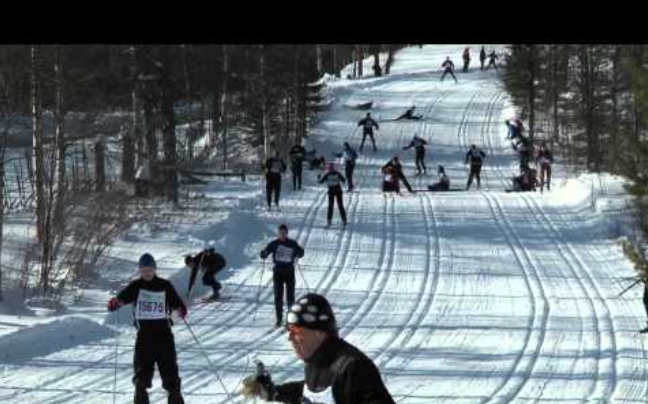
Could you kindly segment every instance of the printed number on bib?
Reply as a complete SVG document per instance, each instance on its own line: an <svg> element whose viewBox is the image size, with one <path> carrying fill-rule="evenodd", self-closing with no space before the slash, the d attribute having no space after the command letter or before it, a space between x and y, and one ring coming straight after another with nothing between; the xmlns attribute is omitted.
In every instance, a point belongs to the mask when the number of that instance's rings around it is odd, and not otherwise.
<svg viewBox="0 0 648 404"><path fill-rule="evenodd" d="M293 254L293 249L285 246L279 245L275 253L274 258L276 262L285 263L290 263L292 262Z"/></svg>
<svg viewBox="0 0 648 404"><path fill-rule="evenodd" d="M322 391L317 393L310 391L308 387L304 384L303 395L303 404L335 404L335 402L332 391L332 387L328 387L328 388Z"/></svg>
<svg viewBox="0 0 648 404"><path fill-rule="evenodd" d="M165 292L155 292L144 290L140 290L138 296L137 304L135 310L136 319L141 320L154 320L165 319L167 316L165 308L166 307L165 302L166 297Z"/></svg>

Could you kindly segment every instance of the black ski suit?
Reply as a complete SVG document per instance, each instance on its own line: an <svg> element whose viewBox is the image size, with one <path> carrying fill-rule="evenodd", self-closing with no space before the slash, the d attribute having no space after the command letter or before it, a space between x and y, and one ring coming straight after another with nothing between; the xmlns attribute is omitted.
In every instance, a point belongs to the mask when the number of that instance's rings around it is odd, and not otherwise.
<svg viewBox="0 0 648 404"><path fill-rule="evenodd" d="M463 71L464 73L468 71L469 66L471 58L470 59L470 54L468 49L466 49L463 54L462 56L464 64L463 67Z"/></svg>
<svg viewBox="0 0 648 404"><path fill-rule="evenodd" d="M350 147L346 148L346 146L342 152L343 153L336 154L336 157L343 157L345 162L345 174L348 185L348 192L352 192L354 188L353 179L353 175L357 158L357 154L355 150Z"/></svg>
<svg viewBox="0 0 648 404"><path fill-rule="evenodd" d="M406 178L402 170L402 165L399 163L395 163L391 160L382 167L382 171L385 176L383 183L383 192L393 192L400 193L399 181L402 181L406 188L410 193L414 192Z"/></svg>
<svg viewBox="0 0 648 404"><path fill-rule="evenodd" d="M484 70L484 65L486 57L486 53L484 48L482 46L480 53L480 70Z"/></svg>
<svg viewBox="0 0 648 404"><path fill-rule="evenodd" d="M332 218L334 206L335 201L337 203L339 212L343 223L347 225L347 217L343 202L343 193L341 184L345 182L345 178L336 170L328 172L320 178L319 183L326 183L328 187L328 199L327 222L330 225Z"/></svg>
<svg viewBox="0 0 648 404"><path fill-rule="evenodd" d="M329 337L305 363L305 380L298 382L291 382L276 386L276 392L273 401L289 403L344 404L396 404L384 384L378 369L368 357L355 347L338 337Z"/></svg>
<svg viewBox="0 0 648 404"><path fill-rule="evenodd" d="M418 120L422 119L422 115L414 115L415 107L410 107L412 108L407 109L405 113L395 119L396 121L404 119L413 120Z"/></svg>
<svg viewBox="0 0 648 404"><path fill-rule="evenodd" d="M493 67L497 70L499 70L497 65L496 61L499 57L496 55L495 51L492 51L489 55L489 62L487 67L486 68L487 71L489 68Z"/></svg>
<svg viewBox="0 0 648 404"><path fill-rule="evenodd" d="M305 158L306 154L306 150L303 146L299 145L294 145L291 150L289 154L291 159L291 170L293 177L293 190L302 190L302 182L303 162Z"/></svg>
<svg viewBox="0 0 648 404"><path fill-rule="evenodd" d="M169 315L172 310L187 309L170 281L155 276L149 283L141 278L132 282L116 296L124 304L133 304L134 322L138 330L134 353L134 371L133 382L136 387L134 404L149 404L147 389L151 387L155 364L157 364L162 381L162 386L169 394L168 404L184 404L181 392L181 380L179 376L174 338L171 329L172 324Z"/></svg>
<svg viewBox="0 0 648 404"><path fill-rule="evenodd" d="M542 192L544 189L544 185L547 184L547 190L551 190L551 176L552 174L551 167L554 160L551 151L545 148L541 148L538 153L536 160L536 165L538 165L540 169L540 187Z"/></svg>
<svg viewBox="0 0 648 404"><path fill-rule="evenodd" d="M266 176L266 200L269 209L271 207L272 195L274 192L274 201L276 206L278 207L280 198L282 174L286 171L286 164L280 157L272 157L267 159L265 164Z"/></svg>
<svg viewBox="0 0 648 404"><path fill-rule="evenodd" d="M467 165L470 161L470 170L469 177L467 183L466 190L470 189L474 177L477 181L477 186L479 190L481 181L480 176L483 160L487 155L481 150L477 148L468 151L465 158L465 162Z"/></svg>
<svg viewBox="0 0 648 404"><path fill-rule="evenodd" d="M434 192L445 191L449 191L450 185L450 181L446 174L442 173L438 175L438 180L435 184L428 186L429 190Z"/></svg>
<svg viewBox="0 0 648 404"><path fill-rule="evenodd" d="M294 240L288 238L284 241L277 239L268 244L261 252L260 257L265 260L268 255L272 254L274 266L273 274L274 299L277 324L280 324L283 318L283 304L284 286L286 291L286 298L288 309L294 304L295 298L295 273L294 260L304 256L304 249Z"/></svg>
<svg viewBox="0 0 648 404"><path fill-rule="evenodd" d="M441 66L443 69L444 67L444 71L441 77L441 81L443 81L445 77L448 73L452 76L456 83L457 79L454 73L454 63L450 60L445 60Z"/></svg>
<svg viewBox="0 0 648 404"><path fill-rule="evenodd" d="M404 147L403 150L407 150L411 148L415 148L415 163L417 171L417 174L426 173L425 159L425 155L426 151L425 146L428 144L425 140L419 137L415 137L408 146Z"/></svg>
<svg viewBox="0 0 648 404"><path fill-rule="evenodd" d="M362 151L366 140L366 137L369 136L372 143L373 148L374 152L377 150L373 130L374 126L379 131L379 126L377 122L370 117L366 117L359 121L358 126L363 126L363 136L359 150Z"/></svg>
<svg viewBox="0 0 648 404"><path fill-rule="evenodd" d="M197 274L200 269L204 271L202 280L203 284L212 288L214 297L218 297L222 286L216 278L216 274L227 265L225 258L221 255L215 252L214 249L207 249L193 257L196 266L192 268L188 288L187 295L189 295L194 285Z"/></svg>

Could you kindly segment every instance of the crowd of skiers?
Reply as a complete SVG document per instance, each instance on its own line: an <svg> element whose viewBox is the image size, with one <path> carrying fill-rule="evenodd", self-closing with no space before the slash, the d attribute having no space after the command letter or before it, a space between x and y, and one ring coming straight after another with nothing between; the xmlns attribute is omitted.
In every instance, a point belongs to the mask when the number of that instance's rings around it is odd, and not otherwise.
<svg viewBox="0 0 648 404"><path fill-rule="evenodd" d="M499 70L497 62L499 57L493 49L487 55L485 47L482 46L479 53L480 67L480 71L486 71L492 68ZM457 77L455 75L455 67L454 63L448 55L441 66L443 72L440 80L443 81L448 74L458 83ZM470 63L472 59L469 47L466 47L462 54L462 59L463 63L462 72L466 74L469 70ZM486 59L488 59L488 63L485 68L484 66Z"/></svg>

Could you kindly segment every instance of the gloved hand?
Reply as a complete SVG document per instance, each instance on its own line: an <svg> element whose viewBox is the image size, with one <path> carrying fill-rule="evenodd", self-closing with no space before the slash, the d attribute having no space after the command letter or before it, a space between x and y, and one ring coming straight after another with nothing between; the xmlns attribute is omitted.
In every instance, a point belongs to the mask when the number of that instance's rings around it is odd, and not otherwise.
<svg viewBox="0 0 648 404"><path fill-rule="evenodd" d="M121 306L122 305L120 301L115 297L114 297L110 299L108 303L108 310L112 312L118 310Z"/></svg>
<svg viewBox="0 0 648 404"><path fill-rule="evenodd" d="M178 311L178 315L181 319L185 320L185 319L187 315L187 308L185 307L181 307Z"/></svg>
<svg viewBox="0 0 648 404"><path fill-rule="evenodd" d="M242 383L241 392L242 395L247 398L260 398L266 401L273 401L276 397L276 388L269 375L250 375L245 378Z"/></svg>

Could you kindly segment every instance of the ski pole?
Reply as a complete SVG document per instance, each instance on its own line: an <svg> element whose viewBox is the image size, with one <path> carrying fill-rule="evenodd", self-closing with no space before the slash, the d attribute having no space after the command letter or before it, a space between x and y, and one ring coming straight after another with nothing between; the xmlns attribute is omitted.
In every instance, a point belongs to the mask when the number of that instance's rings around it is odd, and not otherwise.
<svg viewBox="0 0 648 404"><path fill-rule="evenodd" d="M304 283L308 292L309 292L310 294L311 290L301 268L301 266L299 262L296 263L296 264L298 271L299 272Z"/></svg>
<svg viewBox="0 0 648 404"><path fill-rule="evenodd" d="M255 309L253 315L253 322L255 322L258 309L260 302L260 296L263 283L263 275L265 271L265 258L262 262L262 268L260 274L259 284L258 284L256 300Z"/></svg>
<svg viewBox="0 0 648 404"><path fill-rule="evenodd" d="M622 291L617 297L620 297L635 286L640 282L644 281L644 279L643 278L639 278L629 286Z"/></svg>
<svg viewBox="0 0 648 404"><path fill-rule="evenodd" d="M202 354L203 354L209 366L216 377L223 390L226 394L228 398L228 402L231 398L231 396L223 381L221 377L214 367L210 359L199 340L188 322L185 318L183 321L193 338Z"/></svg>
<svg viewBox="0 0 648 404"><path fill-rule="evenodd" d="M115 314L115 332L114 336L115 340L115 354L114 373L113 384L112 399L112 403L115 404L116 402L117 379L118 369L118 356L119 334L119 311L117 310Z"/></svg>

